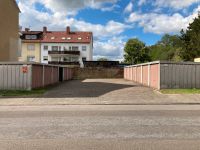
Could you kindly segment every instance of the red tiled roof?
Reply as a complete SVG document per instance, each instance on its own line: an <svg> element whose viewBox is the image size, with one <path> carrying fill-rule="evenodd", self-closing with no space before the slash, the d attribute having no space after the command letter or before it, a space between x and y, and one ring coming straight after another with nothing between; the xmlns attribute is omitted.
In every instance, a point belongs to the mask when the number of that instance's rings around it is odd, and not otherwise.
<svg viewBox="0 0 200 150"><path fill-rule="evenodd" d="M25 35L29 34L27 35L33 35L42 33L42 31L27 31L29 32L25 31L20 32Z"/></svg>
<svg viewBox="0 0 200 150"><path fill-rule="evenodd" d="M89 43L91 42L93 37L92 36L92 32L72 32L68 33L65 31L49 31L46 33L44 33L43 40L41 40L41 42L48 43Z"/></svg>

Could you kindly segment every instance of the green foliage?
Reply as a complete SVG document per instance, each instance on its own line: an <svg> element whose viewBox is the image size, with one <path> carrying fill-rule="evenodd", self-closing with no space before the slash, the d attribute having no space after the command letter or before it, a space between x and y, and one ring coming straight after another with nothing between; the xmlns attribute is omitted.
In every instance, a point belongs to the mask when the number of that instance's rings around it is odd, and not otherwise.
<svg viewBox="0 0 200 150"><path fill-rule="evenodd" d="M145 46L145 44L141 41L137 39L130 39L126 44L124 49L125 53L124 58L125 56L125 62L128 63L134 64L148 62L146 61L150 61L149 52L149 48Z"/></svg>
<svg viewBox="0 0 200 150"><path fill-rule="evenodd" d="M26 96L35 96L42 95L48 90L46 89L37 89L29 91L23 90L1 90L0 93L0 97L11 97Z"/></svg>
<svg viewBox="0 0 200 150"><path fill-rule="evenodd" d="M160 90L161 93L166 94L200 94L200 89L163 89L165 90Z"/></svg>
<svg viewBox="0 0 200 150"><path fill-rule="evenodd" d="M127 42L124 51L125 49L125 62L134 64L138 63L142 63L148 61L162 60L173 61L177 61L175 62L182 61L193 61L194 59L195 58L200 57L200 12L198 16L198 17L194 19L194 20L191 24L190 23L188 28L184 33L183 29L181 32L181 36L177 35L169 35L167 34L163 36L161 40L154 45L147 47L146 48L145 44L137 39L131 39Z"/></svg>
<svg viewBox="0 0 200 150"><path fill-rule="evenodd" d="M109 61L109 59L105 58L101 58L97 59L97 61Z"/></svg>
<svg viewBox="0 0 200 150"><path fill-rule="evenodd" d="M181 61L180 55L181 45L182 47L182 42L178 35L171 35L165 34L159 42L152 46L150 46L150 56L153 61L157 60L161 60L176 61Z"/></svg>
<svg viewBox="0 0 200 150"><path fill-rule="evenodd" d="M194 19L194 21L190 24L188 28L185 32L182 29L181 34L181 38L183 42L183 44L181 52L181 58L182 56L183 60L188 61L193 61L195 57L200 57L200 12L198 16L198 17Z"/></svg>

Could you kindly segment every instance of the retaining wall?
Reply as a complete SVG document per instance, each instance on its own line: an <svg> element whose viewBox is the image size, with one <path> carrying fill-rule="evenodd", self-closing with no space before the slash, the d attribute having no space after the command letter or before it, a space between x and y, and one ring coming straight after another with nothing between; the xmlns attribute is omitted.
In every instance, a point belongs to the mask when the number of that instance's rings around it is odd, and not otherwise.
<svg viewBox="0 0 200 150"><path fill-rule="evenodd" d="M129 66L124 68L124 78L144 85L147 86L157 89L176 89L181 88L179 89L194 88L200 88L200 63L186 62L180 63L161 61L155 61L157 62L152 62L148 63Z"/></svg>

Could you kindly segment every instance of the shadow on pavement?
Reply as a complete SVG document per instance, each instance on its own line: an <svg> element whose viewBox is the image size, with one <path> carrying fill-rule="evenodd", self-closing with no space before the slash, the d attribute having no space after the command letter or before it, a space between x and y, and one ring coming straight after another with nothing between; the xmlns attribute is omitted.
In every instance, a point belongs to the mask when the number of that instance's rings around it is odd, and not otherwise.
<svg viewBox="0 0 200 150"><path fill-rule="evenodd" d="M128 88L136 86L137 85L130 85L114 83L96 82L84 82L81 80L72 80L74 81L70 81L62 83L56 87L54 88L53 88L43 95L41 96L44 98L73 98L94 97L98 97L110 92L117 90ZM125 92L124 94L126 94Z"/></svg>

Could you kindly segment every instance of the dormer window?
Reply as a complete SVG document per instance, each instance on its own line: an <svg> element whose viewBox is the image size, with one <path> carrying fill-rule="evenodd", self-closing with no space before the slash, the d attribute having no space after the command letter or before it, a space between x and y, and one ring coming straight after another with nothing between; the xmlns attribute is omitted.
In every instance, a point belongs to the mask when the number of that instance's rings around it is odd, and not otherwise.
<svg viewBox="0 0 200 150"><path fill-rule="evenodd" d="M37 39L37 35L26 35L25 38L26 39L32 40Z"/></svg>
<svg viewBox="0 0 200 150"><path fill-rule="evenodd" d="M67 37L67 40L71 40L71 37Z"/></svg>
<svg viewBox="0 0 200 150"><path fill-rule="evenodd" d="M56 37L51 37L51 40L54 40L55 38Z"/></svg>
<svg viewBox="0 0 200 150"><path fill-rule="evenodd" d="M82 38L80 37L78 37L78 40L82 40Z"/></svg>
<svg viewBox="0 0 200 150"><path fill-rule="evenodd" d="M64 37L62 37L62 40L66 40L66 38Z"/></svg>

